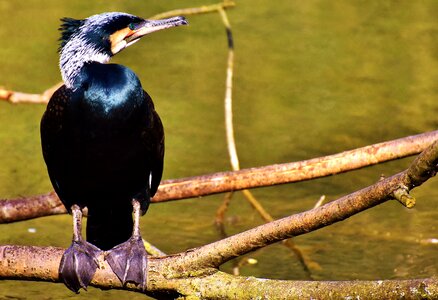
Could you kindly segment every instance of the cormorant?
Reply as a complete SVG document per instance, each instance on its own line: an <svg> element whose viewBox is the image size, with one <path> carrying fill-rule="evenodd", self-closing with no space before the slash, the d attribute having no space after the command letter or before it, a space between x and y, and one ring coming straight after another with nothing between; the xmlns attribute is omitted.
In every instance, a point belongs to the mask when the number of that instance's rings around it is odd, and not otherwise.
<svg viewBox="0 0 438 300"><path fill-rule="evenodd" d="M73 216L73 241L62 257L59 269L60 278L71 290L78 292L81 287L86 289L98 266L97 257L102 254L123 284L133 282L145 288L147 279L144 273L146 265L146 253L139 231L138 217L146 212L150 199L156 192L162 177L164 149L164 134L162 124L150 97L144 90L136 74L128 68L117 64L106 64L112 56L136 42L146 34L163 29L188 24L182 16L159 20L147 20L127 13L111 12L94 15L83 20L67 18L61 19L60 69L64 83L52 96L41 121L41 138L43 154L53 187L66 208ZM81 231L82 210L85 206L89 209L86 233L87 241L82 238Z"/></svg>

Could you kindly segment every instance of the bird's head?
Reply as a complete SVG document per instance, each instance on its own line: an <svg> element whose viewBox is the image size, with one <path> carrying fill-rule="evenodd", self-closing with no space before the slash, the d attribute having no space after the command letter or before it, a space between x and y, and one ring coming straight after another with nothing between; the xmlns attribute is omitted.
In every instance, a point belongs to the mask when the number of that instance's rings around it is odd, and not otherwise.
<svg viewBox="0 0 438 300"><path fill-rule="evenodd" d="M60 51L60 66L63 79L67 86L72 86L75 77L85 63L93 61L103 63L108 62L111 57L127 47L135 43L142 37L153 32L172 27L188 24L184 17L175 17L166 19L154 20L148 20L129 14L117 12L112 12L94 15L82 20L67 18L61 19L62 23L60 29L61 33L59 53Z"/></svg>

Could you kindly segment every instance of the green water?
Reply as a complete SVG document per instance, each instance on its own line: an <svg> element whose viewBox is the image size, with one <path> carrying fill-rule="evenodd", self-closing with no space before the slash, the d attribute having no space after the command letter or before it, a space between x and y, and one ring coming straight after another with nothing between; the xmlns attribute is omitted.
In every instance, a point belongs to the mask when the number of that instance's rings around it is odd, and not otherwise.
<svg viewBox="0 0 438 300"><path fill-rule="evenodd" d="M237 146L242 168L306 159L436 129L438 124L438 1L289 1L237 0L238 7L228 11L235 39L234 117ZM138 74L145 88L153 98L166 130L166 155L164 179L211 173L229 169L224 130L223 104L226 58L226 36L218 14L189 16L190 26L153 34L117 56L113 61L129 66ZM438 237L438 179L433 179L413 192L418 204L411 211L392 201L332 226L294 239L306 255L322 267L312 275L319 280L416 278L438 276L437 245L423 242ZM57 64L57 45L59 18L65 15L80 18L104 11L123 11L147 17L170 9L195 6L215 1L84 1L16 1L0 0L0 85L19 91L40 92L60 80ZM44 193L51 189L40 150L39 123L45 105L14 105L0 102L0 199ZM213 224L215 212L223 196L216 196L152 205L147 215L142 218L142 231L146 239L167 253L179 252L219 239ZM375 182L383 174L390 175L406 168L413 158L402 160L315 181L254 190L255 195L275 218L310 209L322 194L332 200ZM47 245L68 247L71 236L71 217L63 215L10 224L0 225L0 244ZM2 281L0 285L0 299L145 299L141 295L118 291L102 291L91 288L77 296L60 284ZM241 274L270 278L306 279L306 274L293 255L280 245L274 245L248 256L257 259L258 264L241 268ZM236 233L260 224L260 219L238 192L234 198L227 216L228 233ZM29 233L28 228L36 228L36 233ZM230 272L230 264L222 268Z"/></svg>

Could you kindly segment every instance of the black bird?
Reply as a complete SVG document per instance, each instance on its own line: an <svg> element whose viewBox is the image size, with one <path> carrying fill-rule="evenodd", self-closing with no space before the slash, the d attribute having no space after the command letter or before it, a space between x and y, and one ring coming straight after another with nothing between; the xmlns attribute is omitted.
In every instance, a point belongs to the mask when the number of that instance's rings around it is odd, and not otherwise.
<svg viewBox="0 0 438 300"><path fill-rule="evenodd" d="M126 13L113 12L94 15L84 20L65 18L61 19L60 69L64 83L53 95L41 120L41 137L43 154L54 189L69 212L73 214L73 242L64 254L59 269L60 278L72 290L76 292L88 286L98 266L97 257L102 254L123 284L133 282L145 288L146 280L144 272L146 265L145 250L139 231L139 217L146 212L150 199L156 192L162 177L164 149L164 134L162 124L150 97L143 89L138 77L129 68L116 64L106 64L112 56L136 42L146 34L163 29L188 24L183 17L155 20L147 20ZM88 208L87 241L82 238L81 231L82 210L84 206Z"/></svg>

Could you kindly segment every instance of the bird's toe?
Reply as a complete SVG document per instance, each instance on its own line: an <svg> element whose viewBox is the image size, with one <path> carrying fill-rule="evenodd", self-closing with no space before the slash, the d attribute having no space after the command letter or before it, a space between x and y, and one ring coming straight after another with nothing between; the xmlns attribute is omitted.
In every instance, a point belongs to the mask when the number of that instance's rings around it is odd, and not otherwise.
<svg viewBox="0 0 438 300"><path fill-rule="evenodd" d="M85 241L74 241L70 247L64 252L59 268L59 275L60 279L68 288L78 294L80 288L86 289L91 281L98 267L98 257L102 251L95 246Z"/></svg>
<svg viewBox="0 0 438 300"><path fill-rule="evenodd" d="M146 287L146 276L147 254L141 237L137 238L132 237L127 241L114 247L106 253L106 259L108 263L113 271L124 285L128 282L131 282L141 286L144 291Z"/></svg>

